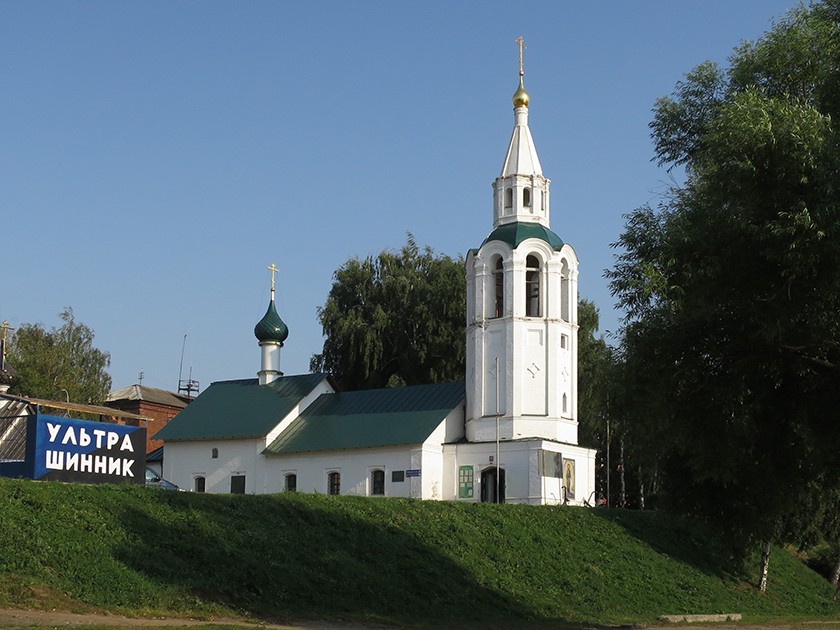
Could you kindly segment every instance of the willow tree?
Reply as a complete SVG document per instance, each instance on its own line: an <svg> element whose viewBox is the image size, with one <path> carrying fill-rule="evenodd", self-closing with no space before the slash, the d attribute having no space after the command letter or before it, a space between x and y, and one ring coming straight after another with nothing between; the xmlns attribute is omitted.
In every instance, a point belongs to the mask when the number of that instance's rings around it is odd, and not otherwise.
<svg viewBox="0 0 840 630"><path fill-rule="evenodd" d="M311 370L331 373L343 389L350 390L463 380L465 367L465 315L466 289L463 259L435 253L428 247L420 248L409 233L406 244L396 251L385 250L374 256L350 259L335 272L333 283L325 304L317 310L325 339L322 353L313 356L310 365Z"/></svg>

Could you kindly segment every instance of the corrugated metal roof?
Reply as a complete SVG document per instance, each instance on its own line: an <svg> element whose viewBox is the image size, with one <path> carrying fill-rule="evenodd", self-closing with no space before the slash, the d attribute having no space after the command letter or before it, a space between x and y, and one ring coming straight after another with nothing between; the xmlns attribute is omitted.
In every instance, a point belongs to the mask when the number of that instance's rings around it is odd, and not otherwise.
<svg viewBox="0 0 840 630"><path fill-rule="evenodd" d="M0 397L0 461L25 461L27 426L26 417L31 413L28 408L30 404L25 401Z"/></svg>
<svg viewBox="0 0 840 630"><path fill-rule="evenodd" d="M320 383L327 378L325 374L317 373L282 377L266 385L259 385L258 379L249 379L215 382L152 437L168 441L247 438L264 436L274 427L308 394Z"/></svg>
<svg viewBox="0 0 840 630"><path fill-rule="evenodd" d="M264 452L268 454L283 454L301 452L365 448L422 443L450 412L463 403L465 396L465 383L451 383L337 393L322 395L293 422Z"/></svg>
<svg viewBox="0 0 840 630"><path fill-rule="evenodd" d="M136 400L166 405L181 408L185 408L191 400L191 397L160 389L135 384L110 392L105 403L115 402L123 400Z"/></svg>
<svg viewBox="0 0 840 630"><path fill-rule="evenodd" d="M109 417L143 421L149 421L154 419L147 416L136 414L105 406L58 401L16 395L2 394L0 398L20 401L43 408L77 412Z"/></svg>

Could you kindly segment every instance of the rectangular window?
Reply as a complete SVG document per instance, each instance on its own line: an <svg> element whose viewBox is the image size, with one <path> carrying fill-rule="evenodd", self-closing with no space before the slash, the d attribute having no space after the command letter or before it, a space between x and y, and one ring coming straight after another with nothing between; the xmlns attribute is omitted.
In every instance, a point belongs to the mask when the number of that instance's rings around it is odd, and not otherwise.
<svg viewBox="0 0 840 630"><path fill-rule="evenodd" d="M328 474L328 494L333 495L340 495L340 491L341 479L340 473L335 471Z"/></svg>
<svg viewBox="0 0 840 630"><path fill-rule="evenodd" d="M404 482L405 476L404 471L400 470L398 471L392 471L392 481L393 483L397 483Z"/></svg>
<svg viewBox="0 0 840 630"><path fill-rule="evenodd" d="M233 494L245 494L246 477L243 473L243 475L232 475L231 478L230 492Z"/></svg>
<svg viewBox="0 0 840 630"><path fill-rule="evenodd" d="M542 450L540 450L540 474L545 477L562 478L563 474L563 459L560 453Z"/></svg>
<svg viewBox="0 0 840 630"><path fill-rule="evenodd" d="M474 498L474 470L472 466L459 466L459 498Z"/></svg>
<svg viewBox="0 0 840 630"><path fill-rule="evenodd" d="M561 344L560 344L562 349L567 349L568 347L568 336L564 334L561 334Z"/></svg>

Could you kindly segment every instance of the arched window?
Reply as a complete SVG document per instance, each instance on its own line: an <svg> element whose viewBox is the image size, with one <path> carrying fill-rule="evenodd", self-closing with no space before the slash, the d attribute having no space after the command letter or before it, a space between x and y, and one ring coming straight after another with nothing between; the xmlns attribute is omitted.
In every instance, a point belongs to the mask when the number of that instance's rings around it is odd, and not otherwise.
<svg viewBox="0 0 840 630"><path fill-rule="evenodd" d="M206 482L204 476L196 476L194 479L194 492L205 493L205 486Z"/></svg>
<svg viewBox="0 0 840 630"><path fill-rule="evenodd" d="M504 316L504 280L503 261L501 256L496 258L496 262L492 272L494 283L494 308L491 317L498 318Z"/></svg>
<svg viewBox="0 0 840 630"><path fill-rule="evenodd" d="M565 321L570 321L570 297L569 292L570 288L569 267L567 260L563 259L561 266L561 318Z"/></svg>
<svg viewBox="0 0 840 630"><path fill-rule="evenodd" d="M531 199L531 189L527 187L523 189L523 207L531 207L532 204Z"/></svg>
<svg viewBox="0 0 840 630"><path fill-rule="evenodd" d="M512 188L508 187L509 188L505 188L505 208L507 209L512 208L513 204L513 192Z"/></svg>
<svg viewBox="0 0 840 630"><path fill-rule="evenodd" d="M371 495L376 496L384 496L385 492L385 474L384 470L378 470L380 469L371 471Z"/></svg>
<svg viewBox="0 0 840 630"><path fill-rule="evenodd" d="M540 304L540 263L538 258L532 254L526 257L526 304L525 315L529 317L538 317L541 315Z"/></svg>
<svg viewBox="0 0 840 630"><path fill-rule="evenodd" d="M297 486L297 477L295 473L288 473L285 477L285 491L290 492L296 492Z"/></svg>
<svg viewBox="0 0 840 630"><path fill-rule="evenodd" d="M567 395L565 392L562 396L562 413L567 413L568 409L567 399Z"/></svg>
<svg viewBox="0 0 840 630"><path fill-rule="evenodd" d="M340 482L341 476L339 472L330 472L328 475L328 494L333 495L340 495Z"/></svg>
<svg viewBox="0 0 840 630"><path fill-rule="evenodd" d="M215 459L218 458L219 454L218 448L212 448L211 454L211 458Z"/></svg>

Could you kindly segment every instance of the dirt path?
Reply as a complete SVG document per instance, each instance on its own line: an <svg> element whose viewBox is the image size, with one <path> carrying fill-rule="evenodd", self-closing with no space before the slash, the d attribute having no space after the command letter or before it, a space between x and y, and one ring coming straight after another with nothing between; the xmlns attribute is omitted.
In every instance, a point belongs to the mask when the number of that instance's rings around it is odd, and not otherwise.
<svg viewBox="0 0 840 630"><path fill-rule="evenodd" d="M164 628L217 625L236 626L244 628L272 630L385 630L386 626L347 623L341 624L330 622L309 622L292 625L282 625L237 619L221 618L210 620L204 620L173 618L133 618L110 614L84 613L80 614L56 611L0 609L0 628L7 629L40 627L63 628L71 628L75 626L105 626L115 628ZM705 630L840 630L840 621L803 621L805 622L761 625L754 624L710 623L688 623L648 626L646 630L683 630L690 628Z"/></svg>
<svg viewBox="0 0 840 630"><path fill-rule="evenodd" d="M360 630L379 627L350 624L339 625L329 622L309 622L297 625L281 625L222 618L211 620L205 620L170 618L134 618L108 614L94 614L90 613L80 614L56 611L0 609L0 628L49 627L102 626L125 628L160 628L186 626L224 625L273 630Z"/></svg>

